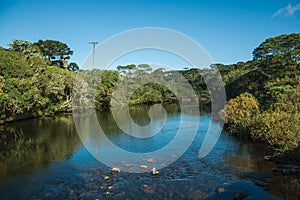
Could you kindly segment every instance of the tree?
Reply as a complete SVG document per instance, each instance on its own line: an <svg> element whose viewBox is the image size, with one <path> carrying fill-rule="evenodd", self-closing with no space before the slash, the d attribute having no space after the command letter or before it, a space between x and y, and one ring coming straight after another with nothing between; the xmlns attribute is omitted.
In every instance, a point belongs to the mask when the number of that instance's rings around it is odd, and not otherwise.
<svg viewBox="0 0 300 200"><path fill-rule="evenodd" d="M131 71L136 69L138 67L134 64L130 64L130 65L123 66L119 65L121 66L117 66L117 70L121 73L126 73L131 72Z"/></svg>
<svg viewBox="0 0 300 200"><path fill-rule="evenodd" d="M79 70L79 67L76 63L72 62L70 64L69 62L68 69L70 71L74 71L75 72Z"/></svg>
<svg viewBox="0 0 300 200"><path fill-rule="evenodd" d="M146 72L151 72L152 70L151 66L148 64L139 64L137 67L138 69L143 71Z"/></svg>
<svg viewBox="0 0 300 200"><path fill-rule="evenodd" d="M40 57L42 56L42 53L38 47L27 41L21 40L14 40L13 39L12 44L8 44L10 50L12 50L21 53L26 60L31 59L29 58Z"/></svg>
<svg viewBox="0 0 300 200"><path fill-rule="evenodd" d="M260 60L267 57L274 55L281 55L285 57L287 59L289 59L298 63L300 62L300 33L296 34L294 33L292 34L285 34L270 38L266 40L262 43L256 48L255 48L253 52L253 56L254 60Z"/></svg>
<svg viewBox="0 0 300 200"><path fill-rule="evenodd" d="M53 40L38 40L38 42L34 43L40 50L42 53L44 57L48 58L49 61L51 61L52 65L56 65L62 67L64 67L61 62L70 58L70 57L73 53L73 52L66 44L59 41Z"/></svg>

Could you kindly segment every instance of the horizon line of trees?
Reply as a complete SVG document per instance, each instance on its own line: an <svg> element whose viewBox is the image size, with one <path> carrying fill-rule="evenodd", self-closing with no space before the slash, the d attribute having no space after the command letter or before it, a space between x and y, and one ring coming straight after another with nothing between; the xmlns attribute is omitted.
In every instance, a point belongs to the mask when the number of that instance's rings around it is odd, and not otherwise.
<svg viewBox="0 0 300 200"><path fill-rule="evenodd" d="M148 76L164 77L166 81L170 83L170 87L183 78L187 80L194 90L200 101L210 102L210 94L203 79L209 79L214 68L220 71L227 95L227 109L220 112L226 119L226 128L227 132L243 137L247 137L264 142L280 152L285 152L299 148L300 140L300 87L300 33L293 33L276 36L263 41L258 47L253 50L253 60L229 65L215 64L209 69L205 69L205 73L201 73L196 69L186 69L175 71L165 71L161 69L152 70L150 65L145 64L120 66L115 70L94 70L90 71L76 70L69 71L56 65L55 61L68 58L74 53L66 44L39 40L37 43L30 43L20 40L14 40L9 49L0 48L0 104L1 120L14 119L24 115L37 116L70 110L72 106L74 84L73 79L80 74L83 87L78 91L81 96L76 98L83 102L91 99L98 109L110 106L115 86L126 78L128 83L120 86L121 91L130 91L137 87L130 98L124 93L123 97L129 98L131 104L175 103L179 101L174 93L166 85L148 84L138 87L134 82ZM60 45L60 50L50 48L52 45ZM180 87L176 90L185 90ZM91 96L91 90L95 95Z"/></svg>

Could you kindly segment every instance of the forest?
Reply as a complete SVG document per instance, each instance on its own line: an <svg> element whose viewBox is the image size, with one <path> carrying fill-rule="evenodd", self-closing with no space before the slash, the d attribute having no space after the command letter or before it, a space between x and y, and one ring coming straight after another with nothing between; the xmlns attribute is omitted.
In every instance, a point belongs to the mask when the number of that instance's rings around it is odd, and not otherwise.
<svg viewBox="0 0 300 200"><path fill-rule="evenodd" d="M300 33L296 34L286 34L266 39L258 47L253 50L253 60L229 65L213 64L210 69L186 69L175 71L167 71L161 68L153 70L149 64L133 64L125 66L117 66L117 70L80 70L76 63L70 63L66 65L65 61L69 59L73 52L67 45L59 41L47 40L39 40L34 43L21 40L14 40L7 49L0 46L0 124L12 121L34 117L53 115L59 113L72 111L72 102L77 101L80 105L87 104L85 100L92 101L92 105L99 109L111 106L114 87L126 78L126 91L132 91L132 96L126 94L119 96L119 101L115 104L122 105L127 98L131 105L162 103L177 103L184 100L184 96L178 98L172 90L165 86L153 83L149 83L139 87L136 82L143 79L142 77L162 77L169 82L171 86L184 78L192 87L199 101L204 104L210 104L210 94L204 80L208 80L215 67L220 71L227 95L227 106L218 113L225 119L225 131L238 137L250 139L265 143L271 147L279 154L293 152L299 150L300 138L300 106ZM79 87L74 87L74 84L81 84L82 88L77 91ZM93 90L87 90L85 84ZM179 87L174 90L184 90ZM121 91L125 89L121 87Z"/></svg>

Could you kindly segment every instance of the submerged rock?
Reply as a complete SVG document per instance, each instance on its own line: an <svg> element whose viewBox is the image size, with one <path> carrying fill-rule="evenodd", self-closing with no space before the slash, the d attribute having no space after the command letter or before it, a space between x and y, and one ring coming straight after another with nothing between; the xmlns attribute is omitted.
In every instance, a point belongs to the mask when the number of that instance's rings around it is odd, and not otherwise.
<svg viewBox="0 0 300 200"><path fill-rule="evenodd" d="M118 173L122 171L118 168L116 167L114 168L112 168L111 171L113 172L117 172Z"/></svg>
<svg viewBox="0 0 300 200"><path fill-rule="evenodd" d="M218 190L219 193L224 193L225 191L226 190L222 187L219 187Z"/></svg>
<svg viewBox="0 0 300 200"><path fill-rule="evenodd" d="M133 164L125 164L126 168L127 166L128 168L133 166Z"/></svg>
<svg viewBox="0 0 300 200"><path fill-rule="evenodd" d="M152 163L156 161L152 158L147 158L146 161Z"/></svg>
<svg viewBox="0 0 300 200"><path fill-rule="evenodd" d="M247 195L244 191L240 190L241 191L236 191L234 194L233 200L242 200L246 198L247 196Z"/></svg>
<svg viewBox="0 0 300 200"><path fill-rule="evenodd" d="M156 168L154 166L151 170L151 174L154 175L158 175L159 173L159 171L156 171Z"/></svg>

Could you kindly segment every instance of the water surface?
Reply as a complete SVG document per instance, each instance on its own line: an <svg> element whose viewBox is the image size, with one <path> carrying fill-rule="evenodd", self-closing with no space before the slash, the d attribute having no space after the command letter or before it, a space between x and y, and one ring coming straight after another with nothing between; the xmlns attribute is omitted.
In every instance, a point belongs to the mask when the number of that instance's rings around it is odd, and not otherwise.
<svg viewBox="0 0 300 200"><path fill-rule="evenodd" d="M13 123L0 127L0 199L102 199L106 198L111 199L230 199L238 195L245 195L247 199L300 199L300 178L296 176L280 176L274 174L275 164L263 160L263 156L271 152L264 145L238 140L227 135L222 134L213 150L204 159L199 159L199 150L211 119L209 113L202 112L201 116L190 115L191 119L200 118L200 124L195 138L191 146L178 160L167 167L159 170L160 174L153 177L147 168L146 173L112 173L108 167L101 163L91 155L82 143L76 131L72 115L68 114L62 115L52 118L32 119ZM112 114L109 110L98 112L97 117L100 124L109 139L115 144L128 151L135 152L146 152L158 150L168 144L175 137L181 117L180 107L176 105L165 106L168 116L161 132L151 138L135 138L124 133L117 127ZM148 114L149 106L137 106L130 109L131 118L139 125L146 125L151 121ZM120 164L133 164L138 165L142 164L151 166L157 163L146 162L146 158L139 163L128 163L121 159ZM97 135L86 133L91 141L97 141ZM87 119L88 113L82 113L83 119ZM218 123L212 121L212 126L218 127ZM156 119L156 123L160 124L162 119ZM109 180L104 180L105 176L109 176Z"/></svg>

